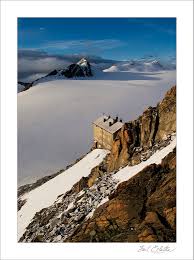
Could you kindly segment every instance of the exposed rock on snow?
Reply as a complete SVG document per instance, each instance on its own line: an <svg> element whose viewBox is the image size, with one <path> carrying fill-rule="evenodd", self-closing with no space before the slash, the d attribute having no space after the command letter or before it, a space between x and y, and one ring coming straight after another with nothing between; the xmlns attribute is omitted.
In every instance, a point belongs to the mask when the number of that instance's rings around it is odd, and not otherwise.
<svg viewBox="0 0 194 260"><path fill-rule="evenodd" d="M18 211L18 240L22 236L25 231L25 229L30 223L36 212L38 212L44 208L46 208L53 204L59 195L64 194L69 191L70 191L74 184L80 180L80 178L88 176L93 168L100 164L105 157L109 152L105 150L99 149L95 149L84 157L83 159L73 166L56 177L52 179L35 189L19 198L22 200L27 200L23 207Z"/></svg>
<svg viewBox="0 0 194 260"><path fill-rule="evenodd" d="M21 82L19 80L18 85L18 87L17 92L21 92L26 90L30 88L32 85L31 83L27 83Z"/></svg>
<svg viewBox="0 0 194 260"><path fill-rule="evenodd" d="M89 77L93 76L91 65L87 59L83 58L81 60L76 63L70 64L67 68L63 69L56 69L50 72L45 76L39 78L31 82L27 83L21 82L19 80L18 85L18 90L16 91L21 92L27 90L31 87L36 85L39 83L48 82L46 81L68 78L72 78L81 77L86 78L84 77Z"/></svg>
<svg viewBox="0 0 194 260"><path fill-rule="evenodd" d="M111 174L106 174L98 178L94 185L90 188L84 188L80 193L72 192L64 194L59 202L57 199L50 207L42 209L41 211L36 214L31 223L27 228L26 231L20 240L24 242L29 242L34 241L39 234L43 234L42 241L53 242L59 242L59 237L56 238L57 233L61 235L60 241L64 240L72 234L83 220L92 216L92 212L100 205L106 201L109 195L113 192L118 181L115 179L113 179ZM101 189L102 186L105 189Z"/></svg>
<svg viewBox="0 0 194 260"><path fill-rule="evenodd" d="M68 78L79 77L89 77L93 75L92 72L90 63L85 59L83 57L79 62L75 64L71 64L69 67L62 72L61 71L61 75L63 75Z"/></svg>

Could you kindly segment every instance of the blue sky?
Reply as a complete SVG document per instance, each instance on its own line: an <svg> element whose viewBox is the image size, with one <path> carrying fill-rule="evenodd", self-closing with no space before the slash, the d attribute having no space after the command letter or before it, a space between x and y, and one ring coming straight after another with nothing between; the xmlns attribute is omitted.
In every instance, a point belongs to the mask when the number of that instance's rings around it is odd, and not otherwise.
<svg viewBox="0 0 194 260"><path fill-rule="evenodd" d="M21 49L44 51L50 54L68 55L75 54L83 54L100 56L107 59L126 60L132 58L140 58L151 55L162 58L174 57L176 53L176 18L18 18L18 48Z"/></svg>

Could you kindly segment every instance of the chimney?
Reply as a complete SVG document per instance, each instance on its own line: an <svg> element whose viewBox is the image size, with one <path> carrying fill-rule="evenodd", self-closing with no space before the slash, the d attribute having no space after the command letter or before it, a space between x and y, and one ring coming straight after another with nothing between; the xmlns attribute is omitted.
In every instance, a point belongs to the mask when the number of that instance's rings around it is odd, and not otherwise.
<svg viewBox="0 0 194 260"><path fill-rule="evenodd" d="M117 122L118 122L118 116L114 119L113 120L113 124Z"/></svg>

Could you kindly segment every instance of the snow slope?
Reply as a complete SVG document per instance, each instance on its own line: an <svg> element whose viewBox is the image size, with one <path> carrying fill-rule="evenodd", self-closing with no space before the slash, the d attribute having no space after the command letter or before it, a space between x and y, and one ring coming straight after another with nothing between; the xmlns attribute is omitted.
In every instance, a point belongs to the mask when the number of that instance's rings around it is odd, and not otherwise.
<svg viewBox="0 0 194 260"><path fill-rule="evenodd" d="M48 82L40 83L26 91L22 92L18 94L18 183L19 185L31 182L48 174L51 174L63 168L87 152L90 148L92 144L92 122L104 113L114 116L118 115L125 121L133 120L139 116L149 106L155 106L164 96L167 90L176 83L176 71L169 71L160 73L105 73L107 78L103 80L53 80Z"/></svg>
<svg viewBox="0 0 194 260"><path fill-rule="evenodd" d="M122 169L115 174L114 177L115 179L119 180L119 183L117 185L122 182L127 180L131 178L146 167L147 166L151 164L160 164L163 158L171 152L173 151L173 150L176 146L176 138L174 138L174 139L169 145L162 149L154 153L148 160L144 161L137 165L133 166L127 166Z"/></svg>
<svg viewBox="0 0 194 260"><path fill-rule="evenodd" d="M38 212L42 209L48 207L54 203L58 196L65 193L71 189L73 185L77 182L83 177L88 176L93 168L101 163L102 161L109 152L107 150L99 149L95 149L87 155L81 160L70 168L61 174L42 185L26 194L21 197L22 200L27 200L27 201L18 213L18 240L22 236L25 231L25 229L30 223L32 219L36 212Z"/></svg>

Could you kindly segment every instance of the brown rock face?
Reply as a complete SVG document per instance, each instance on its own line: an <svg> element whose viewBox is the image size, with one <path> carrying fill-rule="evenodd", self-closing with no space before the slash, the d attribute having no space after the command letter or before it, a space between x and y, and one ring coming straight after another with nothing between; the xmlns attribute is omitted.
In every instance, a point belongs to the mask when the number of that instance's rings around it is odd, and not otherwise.
<svg viewBox="0 0 194 260"><path fill-rule="evenodd" d="M168 208L170 209L166 208L164 209L163 213L167 221L173 230L177 229L176 228L176 207L172 207L174 208Z"/></svg>
<svg viewBox="0 0 194 260"><path fill-rule="evenodd" d="M110 172L114 170L119 168L121 166L128 164L129 160L133 153L134 147L138 147L140 144L140 124L138 120L131 122L125 124L119 132L117 138L113 144L111 152L107 160L108 166L108 171Z"/></svg>
<svg viewBox="0 0 194 260"><path fill-rule="evenodd" d="M162 139L169 134L176 131L176 86L174 86L166 93L165 97L162 101L158 106L159 121L157 134L156 135L156 140L158 140Z"/></svg>
<svg viewBox="0 0 194 260"><path fill-rule="evenodd" d="M67 241L72 242L138 242L172 242L176 241L176 187L176 152L175 150L164 158L160 165L156 165L154 164L147 167L128 181L121 183L113 194L109 197L109 201L96 209L92 218L82 224L76 231Z"/></svg>
<svg viewBox="0 0 194 260"><path fill-rule="evenodd" d="M141 146L144 147L148 147L152 146L154 142L157 129L158 123L158 109L156 108L149 107L143 114L141 118Z"/></svg>
<svg viewBox="0 0 194 260"><path fill-rule="evenodd" d="M79 192L85 188L89 187L88 186L88 177L82 177L79 182L76 183L73 188L75 192L79 193Z"/></svg>
<svg viewBox="0 0 194 260"><path fill-rule="evenodd" d="M113 144L111 152L107 160L107 168L109 172L119 169L119 167L124 166L131 161L133 165L140 162L139 156L135 154L135 147L139 147L144 150L148 149L151 146L156 142L163 140L167 135L172 133L176 131L176 85L167 92L162 102L157 105L157 107L149 107L138 119L125 124L119 132L117 138Z"/></svg>
<svg viewBox="0 0 194 260"><path fill-rule="evenodd" d="M73 187L73 192L77 192L77 193L81 191L82 189L90 187L93 185L98 177L103 175L105 172L105 166L103 161L101 164L97 166L92 169L90 175L86 177L82 177Z"/></svg>

